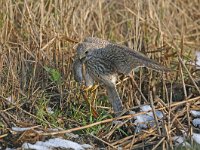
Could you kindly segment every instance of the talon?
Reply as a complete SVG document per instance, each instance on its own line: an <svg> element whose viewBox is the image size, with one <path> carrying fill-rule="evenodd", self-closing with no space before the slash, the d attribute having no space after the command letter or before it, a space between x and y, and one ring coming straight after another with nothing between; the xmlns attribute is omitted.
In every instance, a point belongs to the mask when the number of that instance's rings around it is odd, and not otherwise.
<svg viewBox="0 0 200 150"><path fill-rule="evenodd" d="M90 91L88 90L92 89L93 86L89 86L85 88L84 87L83 91Z"/></svg>
<svg viewBox="0 0 200 150"><path fill-rule="evenodd" d="M91 85L87 87L84 87L84 91L89 91L93 92L97 89L98 85L93 85L95 86Z"/></svg>
<svg viewBox="0 0 200 150"><path fill-rule="evenodd" d="M98 85L94 85L91 90L93 93L98 87Z"/></svg>
<svg viewBox="0 0 200 150"><path fill-rule="evenodd" d="M92 89L93 86L91 85L92 86L84 87L84 91L90 91L88 90Z"/></svg>

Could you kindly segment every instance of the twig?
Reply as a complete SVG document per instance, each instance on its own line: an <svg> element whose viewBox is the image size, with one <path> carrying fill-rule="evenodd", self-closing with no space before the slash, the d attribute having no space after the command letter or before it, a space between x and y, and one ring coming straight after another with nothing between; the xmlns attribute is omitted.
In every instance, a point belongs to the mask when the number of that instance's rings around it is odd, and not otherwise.
<svg viewBox="0 0 200 150"><path fill-rule="evenodd" d="M133 77L134 76L130 76L131 80L131 83L135 85L140 94L145 101L146 102L148 102L144 95L138 86L136 82Z"/></svg>
<svg viewBox="0 0 200 150"><path fill-rule="evenodd" d="M165 137L163 137L153 148L152 150L156 150L159 145L165 140Z"/></svg>
<svg viewBox="0 0 200 150"><path fill-rule="evenodd" d="M130 143L131 144L130 149L131 150L135 142L135 132L133 136L133 137Z"/></svg>
<svg viewBox="0 0 200 150"><path fill-rule="evenodd" d="M60 38L72 43L78 43L80 42L76 40L68 37L66 35L62 35L58 38Z"/></svg>
<svg viewBox="0 0 200 150"><path fill-rule="evenodd" d="M53 44L53 43L56 39L58 37L55 37L51 39L48 43L43 46L40 50L41 51L45 50L46 48L52 44Z"/></svg>
<svg viewBox="0 0 200 150"><path fill-rule="evenodd" d="M4 135L0 135L0 139L5 137L9 134L2 134Z"/></svg>
<svg viewBox="0 0 200 150"><path fill-rule="evenodd" d="M191 74L184 63L183 62L183 61L180 56L178 58L182 65L185 69L189 76L189 77L197 90L199 93L200 95L200 90L196 83L195 82Z"/></svg>
<svg viewBox="0 0 200 150"><path fill-rule="evenodd" d="M162 105L167 108L165 109L168 111L168 115L170 112L171 116L175 117L174 118L173 120L174 120L178 121L177 122L183 129L184 130L186 131L184 127L178 119L177 117L165 103L158 97L156 98L161 104ZM171 121L171 124L173 124L173 121Z"/></svg>
<svg viewBox="0 0 200 150"><path fill-rule="evenodd" d="M4 121L8 127L11 127L9 121L9 120L1 110L0 112L0 116Z"/></svg>
<svg viewBox="0 0 200 150"><path fill-rule="evenodd" d="M0 99L1 98L7 102L11 104L22 111L26 114L30 115L30 116L39 120L48 124L50 123L46 120L44 120L34 115L29 112L28 112L25 110L21 108L21 107L14 103L7 100L4 96L0 95ZM54 127L56 126L54 125L53 125Z"/></svg>
<svg viewBox="0 0 200 150"><path fill-rule="evenodd" d="M156 124L157 130L159 135L161 136L161 133L160 128L158 123L158 119L156 114L154 105L152 96L152 92L150 90L150 103L152 110L154 118Z"/></svg>
<svg viewBox="0 0 200 150"><path fill-rule="evenodd" d="M66 130L53 132L47 133L48 132L40 133L40 135L47 135L45 136L52 135L62 134L69 133L75 131L76 131L92 127L97 125L102 124L108 123L113 121L118 120L130 118L143 114L148 113L146 112L140 112L136 114L131 114L124 116L123 116L116 118L108 119L101 121L97 122L87 125L80 127L78 127ZM190 99L186 101L178 102L171 104L171 107L178 106L176 105L181 105L187 103L192 102L196 100L199 100L200 99L200 95L199 97L197 97ZM166 107L161 107L163 108L159 108L156 110L162 110L168 108ZM150 110L149 112L151 112Z"/></svg>
<svg viewBox="0 0 200 150"><path fill-rule="evenodd" d="M94 135L90 134L91 136L102 142L111 147L112 147L112 148L117 150L117 147L116 147L109 143L101 139Z"/></svg>
<svg viewBox="0 0 200 150"><path fill-rule="evenodd" d="M187 97L187 93L184 79L183 70L181 64L180 67L181 78L183 86L184 96L186 100Z"/></svg>
<svg viewBox="0 0 200 150"><path fill-rule="evenodd" d="M98 118L99 115L98 114L94 107L91 105L88 99L88 98L82 90L81 89L81 93L84 99L87 103L91 109L92 113L95 118Z"/></svg>

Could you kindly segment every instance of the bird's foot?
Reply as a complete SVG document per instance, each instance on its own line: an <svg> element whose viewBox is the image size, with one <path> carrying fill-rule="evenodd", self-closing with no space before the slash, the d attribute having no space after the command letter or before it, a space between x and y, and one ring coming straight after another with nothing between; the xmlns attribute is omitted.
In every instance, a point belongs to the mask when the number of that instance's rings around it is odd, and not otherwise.
<svg viewBox="0 0 200 150"><path fill-rule="evenodd" d="M95 85L93 86L92 84L91 86L85 87L84 90L86 92L91 91L92 92L96 90L98 86L99 85Z"/></svg>

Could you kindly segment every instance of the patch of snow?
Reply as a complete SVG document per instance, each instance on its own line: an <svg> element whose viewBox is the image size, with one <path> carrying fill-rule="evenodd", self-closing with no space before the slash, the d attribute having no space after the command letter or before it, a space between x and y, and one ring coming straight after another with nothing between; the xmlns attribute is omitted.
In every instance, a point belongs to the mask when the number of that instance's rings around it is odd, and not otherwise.
<svg viewBox="0 0 200 150"><path fill-rule="evenodd" d="M195 127L200 127L200 118L195 118L197 119L193 119L192 122Z"/></svg>
<svg viewBox="0 0 200 150"><path fill-rule="evenodd" d="M118 147L117 150L123 150L123 148L122 147Z"/></svg>
<svg viewBox="0 0 200 150"><path fill-rule="evenodd" d="M15 103L14 99L11 99L14 97L10 96L6 98L7 102L12 104L16 104Z"/></svg>
<svg viewBox="0 0 200 150"><path fill-rule="evenodd" d="M187 136L187 132L186 131L181 129L182 130L180 130L183 136L186 137Z"/></svg>
<svg viewBox="0 0 200 150"><path fill-rule="evenodd" d="M92 146L88 144L85 144L81 145L77 143L67 140L60 138L55 138L53 139L49 139L49 140L44 142L40 141L38 141L34 144L26 143L25 142L22 146L23 149L27 149L42 150L50 150L54 148L63 148L68 149L70 148L76 150L84 150L86 148L92 148Z"/></svg>
<svg viewBox="0 0 200 150"><path fill-rule="evenodd" d="M47 107L47 109L46 109L49 114L53 114L54 112L51 107Z"/></svg>
<svg viewBox="0 0 200 150"><path fill-rule="evenodd" d="M200 51L196 51L196 63L199 67L200 65ZM198 66L197 68L199 68Z"/></svg>
<svg viewBox="0 0 200 150"><path fill-rule="evenodd" d="M149 105L143 105L145 106L141 106L140 109L141 111L145 111L146 112L152 110L151 106Z"/></svg>
<svg viewBox="0 0 200 150"><path fill-rule="evenodd" d="M91 150L92 146L88 144L82 144L81 146L85 149L89 149L90 148Z"/></svg>
<svg viewBox="0 0 200 150"><path fill-rule="evenodd" d="M12 102L12 97L10 96L6 98L7 101Z"/></svg>
<svg viewBox="0 0 200 150"><path fill-rule="evenodd" d="M200 111L192 110L190 112L193 117L200 117Z"/></svg>
<svg viewBox="0 0 200 150"><path fill-rule="evenodd" d="M17 150L14 148L7 148L4 150ZM1 147L0 146L0 148L1 148Z"/></svg>
<svg viewBox="0 0 200 150"><path fill-rule="evenodd" d="M196 143L197 142L199 145L200 143L200 134L194 133L193 133L192 137Z"/></svg>
<svg viewBox="0 0 200 150"><path fill-rule="evenodd" d="M190 146L191 148L191 145L187 142L186 141L184 137L180 136L175 136L171 138L174 140L172 141L174 141L176 146L180 144L182 144L184 146ZM196 143L200 144L200 134L194 133L193 132L192 137Z"/></svg>
<svg viewBox="0 0 200 150"><path fill-rule="evenodd" d="M130 109L129 114L135 114L135 111L131 111Z"/></svg>
<svg viewBox="0 0 200 150"><path fill-rule="evenodd" d="M172 139L175 143L176 146L178 146L178 145L183 143L185 139L186 138L184 138L181 136L176 136L172 137Z"/></svg>
<svg viewBox="0 0 200 150"><path fill-rule="evenodd" d="M192 147L191 146L188 142L186 142L184 137L180 136L174 136L173 138L172 136L172 140L175 142L175 146L179 146L178 145L182 144L182 146Z"/></svg>
<svg viewBox="0 0 200 150"><path fill-rule="evenodd" d="M156 110L156 116L160 119L162 119L164 116L162 111L160 111Z"/></svg>
<svg viewBox="0 0 200 150"><path fill-rule="evenodd" d="M24 143L22 146L23 149L27 149L40 150L50 150L50 147L48 147L36 144Z"/></svg>
<svg viewBox="0 0 200 150"><path fill-rule="evenodd" d="M141 131L141 129L145 129L149 126L146 126L149 124L152 128L155 124L154 119L153 112L148 112L146 111L149 111L153 109L149 106L151 105L146 105L139 108L141 109L139 110L143 111L147 112L146 114L144 114L138 115L134 117L135 121L134 123L137 125L136 130L135 132L137 133ZM161 111L157 111L157 109L155 112L157 117L160 119L163 118L163 113Z"/></svg>
<svg viewBox="0 0 200 150"><path fill-rule="evenodd" d="M143 114L141 115L135 116L134 119L136 119L134 123L137 125L136 132L136 133L140 132L141 129L146 129L147 127L146 121L149 120L151 120L151 118L147 118L149 117L145 114Z"/></svg>
<svg viewBox="0 0 200 150"><path fill-rule="evenodd" d="M12 127L11 129L14 131L18 132L27 131L25 130L30 130L32 128L28 127L23 128L19 127Z"/></svg>

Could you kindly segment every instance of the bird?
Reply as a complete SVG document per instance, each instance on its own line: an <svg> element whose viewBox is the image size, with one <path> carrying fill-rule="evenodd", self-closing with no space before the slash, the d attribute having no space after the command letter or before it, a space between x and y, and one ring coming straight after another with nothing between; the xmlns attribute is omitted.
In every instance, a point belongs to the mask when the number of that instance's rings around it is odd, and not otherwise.
<svg viewBox="0 0 200 150"><path fill-rule="evenodd" d="M81 83L83 80L83 64L80 59L76 56L75 57L73 65L73 70L75 81L78 81L76 82ZM105 45L110 43L106 40L103 40L98 38L92 37L86 37L83 42L94 43L98 44L99 45ZM92 79L86 69L85 76L85 81L86 87L92 87L94 83L94 80Z"/></svg>
<svg viewBox="0 0 200 150"><path fill-rule="evenodd" d="M125 46L117 44L95 37L86 37L83 41L77 44L75 48L76 50L76 56L73 64L74 80L80 83L84 80L86 87L92 87L95 81L102 83L106 90L108 95L108 99L111 104L114 111L115 116L119 116L123 111L123 107L122 102L117 91L116 86L117 78L119 74L130 75L131 71L139 67L145 67L150 68L157 71L167 72L171 70L161 65L156 61L149 58L143 54L139 52ZM85 66L85 74L83 71L83 66Z"/></svg>

